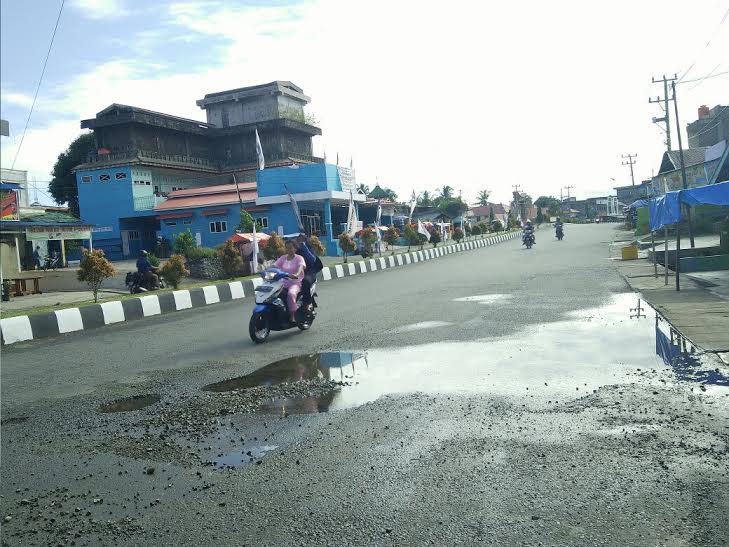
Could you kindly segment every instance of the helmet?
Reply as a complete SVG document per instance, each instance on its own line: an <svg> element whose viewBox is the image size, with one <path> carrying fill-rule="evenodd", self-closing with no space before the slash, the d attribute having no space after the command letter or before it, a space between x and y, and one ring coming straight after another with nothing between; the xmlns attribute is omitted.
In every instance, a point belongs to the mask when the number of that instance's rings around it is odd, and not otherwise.
<svg viewBox="0 0 729 547"><path fill-rule="evenodd" d="M145 250L141 250L139 254L141 258L142 257L146 257L148 256L148 252Z"/></svg>
<svg viewBox="0 0 729 547"><path fill-rule="evenodd" d="M559 221L560 221L560 217L557 217L556 220Z"/></svg>

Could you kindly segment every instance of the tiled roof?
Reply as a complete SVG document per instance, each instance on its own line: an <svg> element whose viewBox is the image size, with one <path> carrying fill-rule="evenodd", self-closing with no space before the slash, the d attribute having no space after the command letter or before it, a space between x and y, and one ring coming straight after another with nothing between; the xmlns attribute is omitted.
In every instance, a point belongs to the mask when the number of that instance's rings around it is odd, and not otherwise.
<svg viewBox="0 0 729 547"><path fill-rule="evenodd" d="M705 163L706 159L706 152L707 148L703 147L698 148L692 148L683 150L684 163L686 167ZM680 154L679 150L665 151L660 168L659 174L669 171L680 169Z"/></svg>
<svg viewBox="0 0 729 547"><path fill-rule="evenodd" d="M197 188L193 188L175 191L169 194L168 199L155 207L155 211L164 211L235 204L239 202L238 195L235 184L227 184ZM240 196L243 202L255 202L257 195L256 183L240 183Z"/></svg>

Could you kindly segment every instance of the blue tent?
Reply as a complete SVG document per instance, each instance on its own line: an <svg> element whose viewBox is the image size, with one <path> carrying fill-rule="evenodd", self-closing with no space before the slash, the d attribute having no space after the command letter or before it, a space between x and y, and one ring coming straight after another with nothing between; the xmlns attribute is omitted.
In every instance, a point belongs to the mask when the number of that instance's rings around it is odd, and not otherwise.
<svg viewBox="0 0 729 547"><path fill-rule="evenodd" d="M652 231L656 231L666 226L676 224L683 219L681 203L691 206L706 204L710 205L729 206L729 181L684 190L669 192L660 197L650 200L650 227Z"/></svg>

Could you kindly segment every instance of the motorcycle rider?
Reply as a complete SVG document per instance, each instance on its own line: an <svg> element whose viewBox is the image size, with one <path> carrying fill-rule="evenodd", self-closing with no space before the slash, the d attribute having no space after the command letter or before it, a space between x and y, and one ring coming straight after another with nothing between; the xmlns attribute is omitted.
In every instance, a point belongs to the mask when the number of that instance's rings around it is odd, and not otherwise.
<svg viewBox="0 0 729 547"><path fill-rule="evenodd" d="M563 224L560 217L557 217L555 222L554 224L556 232L558 235L561 231L563 234Z"/></svg>
<svg viewBox="0 0 729 547"><path fill-rule="evenodd" d="M311 250L306 234L302 233L296 238L297 246L297 254L303 257L305 262L305 270L301 288L303 297L303 304L308 305L311 301L311 287L315 281L317 273L323 269L323 265L320 258Z"/></svg>
<svg viewBox="0 0 729 547"><path fill-rule="evenodd" d="M141 250L136 265L138 273L143 276L144 286L148 288L159 288L159 278L157 274L157 269L149 262L147 250Z"/></svg>
<svg viewBox="0 0 729 547"><path fill-rule="evenodd" d="M287 300L290 322L295 324L295 313L298 309L296 301L298 295L301 289L301 285L306 265L304 258L296 253L297 249L296 241L289 239L285 243L286 254L278 258L274 264L275 267L284 271L288 274L287 278L283 280L283 284L287 291Z"/></svg>
<svg viewBox="0 0 729 547"><path fill-rule="evenodd" d="M536 244L536 240L534 228L532 224L531 220L527 220L523 230L523 234L522 238L524 242L528 236L531 236L533 245L534 244Z"/></svg>

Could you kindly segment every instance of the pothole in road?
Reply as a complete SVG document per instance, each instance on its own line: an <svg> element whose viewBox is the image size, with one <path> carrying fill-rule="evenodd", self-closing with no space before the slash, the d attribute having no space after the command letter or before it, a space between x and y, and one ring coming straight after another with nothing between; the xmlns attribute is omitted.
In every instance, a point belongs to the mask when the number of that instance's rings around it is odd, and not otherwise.
<svg viewBox="0 0 729 547"><path fill-rule="evenodd" d="M143 395L138 395L116 400L99 406L97 411L101 413L111 413L137 411L152 405L160 401L161 397L157 394L147 394Z"/></svg>
<svg viewBox="0 0 729 547"><path fill-rule="evenodd" d="M11 417L5 418L0 421L0 425L8 425L27 422L29 418L28 416L17 416L15 417Z"/></svg>
<svg viewBox="0 0 729 547"><path fill-rule="evenodd" d="M278 445L265 445L254 447L248 450L238 450L219 455L213 461L214 467L219 470L236 469L259 462L265 456L270 452L277 449Z"/></svg>
<svg viewBox="0 0 729 547"><path fill-rule="evenodd" d="M272 398L258 407L259 412L282 415L317 413L360 406L384 396L413 393L480 394L510 397L522 404L546 407L585 396L603 386L627 384L639 382L662 387L680 381L699 383L702 390L712 385L722 389L729 384L729 371L716 369L716 364L665 336L665 325L643 306L641 318L633 318L638 296L630 293L616 296L606 305L569 314L566 320L535 325L509 336L465 342L443 342L398 348L370 350L366 352L332 352L296 356L269 364L245 376L205 386L206 391L226 391L301 382L316 379L337 381L343 384L341 389L311 396ZM506 298L510 295L485 295L460 299L482 303Z"/></svg>

